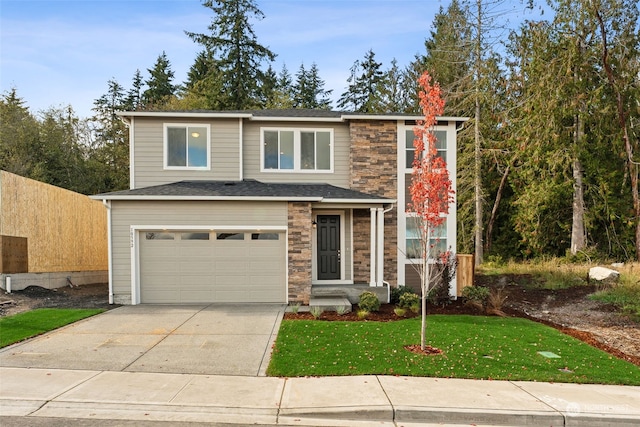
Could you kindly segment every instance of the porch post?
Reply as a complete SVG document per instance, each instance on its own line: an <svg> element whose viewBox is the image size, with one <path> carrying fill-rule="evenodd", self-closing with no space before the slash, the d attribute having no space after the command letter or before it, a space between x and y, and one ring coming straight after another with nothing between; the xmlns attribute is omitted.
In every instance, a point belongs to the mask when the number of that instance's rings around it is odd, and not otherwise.
<svg viewBox="0 0 640 427"><path fill-rule="evenodd" d="M383 287L384 265L384 208L377 208L377 218L378 222L377 231L377 259L376 263L377 271L377 277L376 286Z"/></svg>
<svg viewBox="0 0 640 427"><path fill-rule="evenodd" d="M376 259L377 255L376 250L376 216L377 208L370 208L370 266L370 286L376 286Z"/></svg>

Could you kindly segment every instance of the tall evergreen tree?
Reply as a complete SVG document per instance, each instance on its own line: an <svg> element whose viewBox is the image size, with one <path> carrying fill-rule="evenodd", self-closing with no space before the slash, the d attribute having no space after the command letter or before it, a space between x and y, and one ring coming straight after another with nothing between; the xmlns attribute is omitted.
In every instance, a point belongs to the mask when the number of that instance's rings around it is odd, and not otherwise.
<svg viewBox="0 0 640 427"><path fill-rule="evenodd" d="M126 127L116 114L116 112L122 110L125 103L124 89L116 80L109 80L107 93L95 100L93 110L95 114L92 119L95 125L95 144L92 157L97 172L100 176L100 191L114 191L128 188L129 180L129 143L128 138L129 134Z"/></svg>
<svg viewBox="0 0 640 427"><path fill-rule="evenodd" d="M283 64L281 71L277 74L276 84L270 98L268 98L265 107L271 109L288 109L293 108L293 85L292 78L285 64Z"/></svg>
<svg viewBox="0 0 640 427"><path fill-rule="evenodd" d="M292 87L293 95L293 108L322 109L331 109L331 101L329 97L333 91L324 89L325 82L320 78L317 66L314 62L310 69L306 70L303 63L296 74L296 80Z"/></svg>
<svg viewBox="0 0 640 427"><path fill-rule="evenodd" d="M187 80L184 85L187 91L194 89L198 82L203 81L209 74L213 66L214 61L209 51L205 49L205 50L199 52L193 64L190 68L187 74Z"/></svg>
<svg viewBox="0 0 640 427"><path fill-rule="evenodd" d="M384 81L384 73L381 69L382 63L376 62L374 50L369 50L362 61L356 60L351 68L351 74L347 81L349 84L347 90L343 93L338 101L338 107L344 109L351 111L366 113L380 113L382 109L380 94Z"/></svg>
<svg viewBox="0 0 640 427"><path fill-rule="evenodd" d="M148 88L143 94L143 102L146 108L151 108L160 107L169 100L169 98L175 94L175 87L172 83L174 77L174 73L171 69L171 64L164 51L159 55L153 68L149 69L150 78L145 81Z"/></svg>
<svg viewBox="0 0 640 427"><path fill-rule="evenodd" d="M262 19L264 16L253 0L205 0L202 5L214 11L214 17L209 27L210 34L185 32L192 40L201 45L216 61L219 74L214 77L220 80L221 91L210 96L217 96L219 105L223 109L231 109L236 110L259 107L261 103L260 89L265 79L265 73L261 68L262 62L275 60L275 54L257 41L250 19Z"/></svg>
<svg viewBox="0 0 640 427"><path fill-rule="evenodd" d="M384 72L382 82L379 86L379 90L380 108L381 112L401 112L405 110L405 98L403 90L404 74L398 65L397 59L394 58L391 62L390 67Z"/></svg>
<svg viewBox="0 0 640 427"><path fill-rule="evenodd" d="M37 151L39 143L38 128L38 123L36 119L30 112L23 99L18 96L17 91L14 87L7 93L2 94L0 98L0 169L23 176L30 176L32 170L38 159Z"/></svg>
<svg viewBox="0 0 640 427"><path fill-rule="evenodd" d="M188 76L179 99L173 99L168 106L172 109L202 109L219 110L224 109L222 102L224 101L222 94L224 87L222 72L219 68L219 62L213 58L212 52L206 49L198 54L193 64L188 71Z"/></svg>
<svg viewBox="0 0 640 427"><path fill-rule="evenodd" d="M93 189L92 184L93 178L87 168L86 162L88 146L83 142L83 135L86 135L86 122L78 118L72 108L69 106L64 108L51 108L43 112L39 127L39 159L30 177L36 180L81 193L90 193Z"/></svg>
<svg viewBox="0 0 640 427"><path fill-rule="evenodd" d="M134 75L132 82L132 86L127 93L125 100L124 106L126 110L131 111L139 109L142 105L142 89L144 85L143 79L141 73L139 69L137 69Z"/></svg>

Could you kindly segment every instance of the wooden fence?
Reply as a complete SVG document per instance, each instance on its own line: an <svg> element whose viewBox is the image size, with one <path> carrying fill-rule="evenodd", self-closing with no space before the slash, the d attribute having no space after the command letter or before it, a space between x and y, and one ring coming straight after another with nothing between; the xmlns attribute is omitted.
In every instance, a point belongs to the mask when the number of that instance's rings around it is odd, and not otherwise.
<svg viewBox="0 0 640 427"><path fill-rule="evenodd" d="M92 200L86 196L0 170L0 235L26 238L28 249L28 273L74 271L108 270L107 219L106 209L101 202ZM9 259L7 254L0 254L3 259Z"/></svg>

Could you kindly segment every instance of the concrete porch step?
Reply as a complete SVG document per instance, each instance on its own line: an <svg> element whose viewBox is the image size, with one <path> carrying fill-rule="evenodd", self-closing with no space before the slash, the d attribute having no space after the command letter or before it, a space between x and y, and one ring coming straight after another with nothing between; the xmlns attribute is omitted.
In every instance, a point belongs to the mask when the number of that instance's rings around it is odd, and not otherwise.
<svg viewBox="0 0 640 427"><path fill-rule="evenodd" d="M309 308L318 307L325 311L338 311L341 307L347 312L352 312L352 304L346 296L313 296L312 294L309 304Z"/></svg>
<svg viewBox="0 0 640 427"><path fill-rule="evenodd" d="M345 297L353 304L357 304L362 293L366 291L375 293L382 303L388 303L389 290L387 286L381 287L370 287L372 286L361 284L363 285L313 285L311 291L311 298L318 297Z"/></svg>

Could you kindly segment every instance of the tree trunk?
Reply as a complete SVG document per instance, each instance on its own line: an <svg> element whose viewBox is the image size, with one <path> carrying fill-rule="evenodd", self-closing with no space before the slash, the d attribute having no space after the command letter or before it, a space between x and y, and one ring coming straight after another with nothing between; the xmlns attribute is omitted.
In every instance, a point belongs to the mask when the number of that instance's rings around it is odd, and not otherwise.
<svg viewBox="0 0 640 427"><path fill-rule="evenodd" d="M584 220L585 209L584 198L583 176L584 172L578 156L584 137L584 122L581 115L586 112L586 107L583 101L580 101L577 113L574 118L573 151L573 160L572 164L573 180L572 224L570 253L575 256L579 251L583 251L586 246L586 230ZM577 65L574 68L574 81L577 85L580 79L580 75ZM582 39L578 39L578 52L583 55L585 48Z"/></svg>
<svg viewBox="0 0 640 427"><path fill-rule="evenodd" d="M426 329L427 299L427 295L430 289L430 283L431 279L429 259L430 257L430 247L431 231L430 227L427 227L423 241L423 248L424 252L422 269L421 286L421 345L421 350L425 351L426 343Z"/></svg>
<svg viewBox="0 0 640 427"><path fill-rule="evenodd" d="M482 23L481 18L482 0L477 0L477 34L475 58L475 121L474 132L475 144L474 163L475 211L475 265L478 266L483 262L483 204L482 200L481 163L481 144L479 126L480 122L480 69L482 40L481 37L481 28Z"/></svg>
<svg viewBox="0 0 640 427"><path fill-rule="evenodd" d="M573 159L573 210L573 215L571 239L571 246L570 250L572 255L575 255L579 252L584 250L586 246L586 233L584 221L585 206L584 202L583 177L583 171L581 163L578 159Z"/></svg>
<svg viewBox="0 0 640 427"><path fill-rule="evenodd" d="M496 196L487 228L485 240L486 242L486 250L488 253L491 249L493 224L494 225L497 212L501 199L507 180L510 170L510 165L508 165L504 172L496 194Z"/></svg>
<svg viewBox="0 0 640 427"><path fill-rule="evenodd" d="M602 62L610 85L616 96L616 104L619 124L623 132L623 138L626 156L627 167L630 175L632 196L636 227L635 234L635 239L636 259L640 262L640 198L638 192L638 166L633 160L633 150L628 132L626 120L626 114L621 92L617 87L613 71L608 61L608 48L606 27L604 23L599 9L594 6L594 13L599 23L602 36Z"/></svg>

